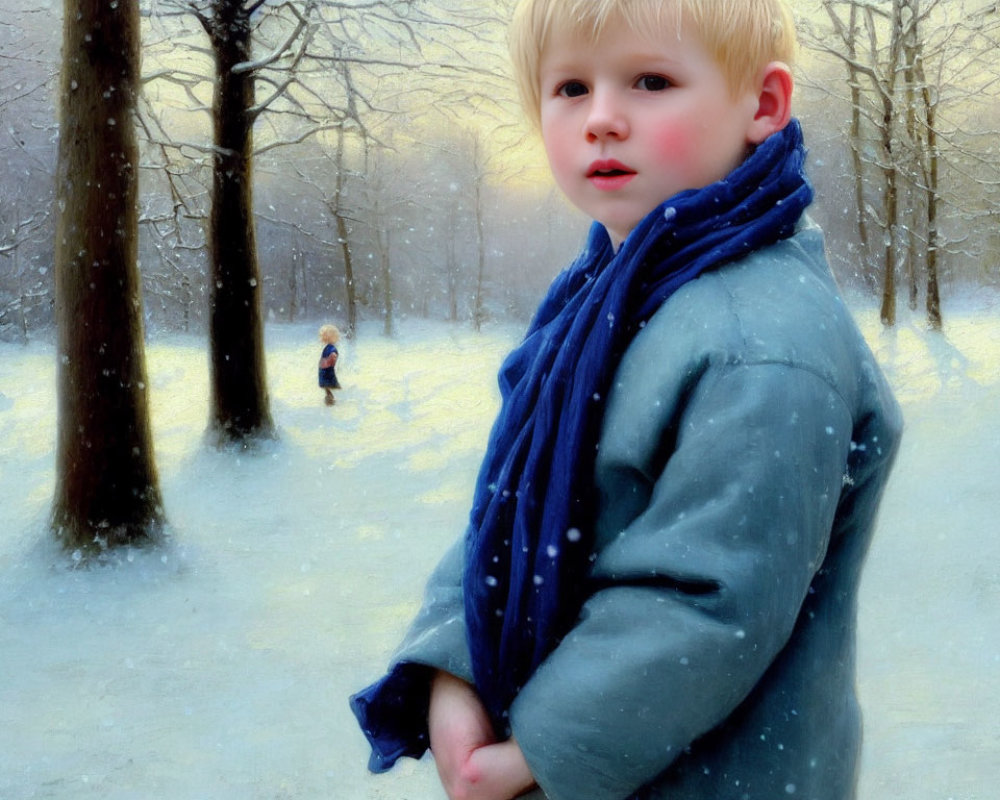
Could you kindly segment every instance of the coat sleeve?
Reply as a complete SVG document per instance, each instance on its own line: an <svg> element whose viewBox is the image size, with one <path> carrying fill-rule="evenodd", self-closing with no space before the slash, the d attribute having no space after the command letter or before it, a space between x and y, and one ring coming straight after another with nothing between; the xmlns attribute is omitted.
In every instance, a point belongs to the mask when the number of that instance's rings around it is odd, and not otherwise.
<svg viewBox="0 0 1000 800"><path fill-rule="evenodd" d="M464 538L459 538L446 553L431 576L426 587L422 606L394 657L395 662L417 663L450 673L468 682L472 682L472 668L466 636L464 596L462 587Z"/></svg>
<svg viewBox="0 0 1000 800"><path fill-rule="evenodd" d="M464 541L460 539L449 549L427 582L422 606L393 658L387 673L383 678L349 698L351 708L372 748L368 768L374 772L387 772L403 755L419 759L429 746L427 719L431 676L434 670L445 670L466 681L472 682L471 660L465 634L464 602L462 588Z"/></svg>
<svg viewBox="0 0 1000 800"><path fill-rule="evenodd" d="M850 445L852 420L844 401L818 374L783 363L725 363L685 369L641 353L623 364L605 418L598 467L601 507L591 593L574 627L523 688L511 709L512 729L540 785L551 800L624 799L657 776L697 738L721 723L746 697L790 637L803 600L826 551Z"/></svg>

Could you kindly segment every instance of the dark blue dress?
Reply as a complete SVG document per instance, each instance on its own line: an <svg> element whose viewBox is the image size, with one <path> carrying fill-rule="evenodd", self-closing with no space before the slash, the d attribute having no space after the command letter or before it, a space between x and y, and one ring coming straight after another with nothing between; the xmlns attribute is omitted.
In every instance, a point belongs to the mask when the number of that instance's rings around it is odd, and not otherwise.
<svg viewBox="0 0 1000 800"><path fill-rule="evenodd" d="M340 389L341 387L336 376L335 369L338 353L337 348L332 344L327 344L323 349L321 358L319 363L318 380L319 386L323 388Z"/></svg>

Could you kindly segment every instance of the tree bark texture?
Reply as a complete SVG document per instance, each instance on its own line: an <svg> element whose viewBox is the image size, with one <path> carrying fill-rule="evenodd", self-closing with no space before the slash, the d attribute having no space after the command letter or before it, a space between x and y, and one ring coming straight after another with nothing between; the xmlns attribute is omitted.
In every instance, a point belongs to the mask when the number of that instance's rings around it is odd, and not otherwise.
<svg viewBox="0 0 1000 800"><path fill-rule="evenodd" d="M66 0L64 9L63 62L59 103L61 114L57 172L57 218L55 259L58 332L58 407L57 472L52 514L52 529L67 548L89 552L157 539L162 527L162 507L154 461L148 409L148 390L143 345L141 287L137 263L137 147L133 123L140 60L138 5L133 2L108 3L104 0Z"/></svg>
<svg viewBox="0 0 1000 800"><path fill-rule="evenodd" d="M210 310L212 410L210 429L219 444L247 444L250 440L275 436L267 389L261 301L261 284L253 213L252 170L254 71L249 67L251 30L249 14L240 0L217 0L212 18L205 21L216 63L213 115L214 134L213 193L209 235L212 276Z"/></svg>

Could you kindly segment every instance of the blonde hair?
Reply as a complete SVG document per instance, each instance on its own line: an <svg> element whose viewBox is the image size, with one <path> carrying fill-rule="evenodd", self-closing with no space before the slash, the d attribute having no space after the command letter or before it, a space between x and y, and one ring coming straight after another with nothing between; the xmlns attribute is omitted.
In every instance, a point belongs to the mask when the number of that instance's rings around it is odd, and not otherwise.
<svg viewBox="0 0 1000 800"><path fill-rule="evenodd" d="M515 77L526 113L537 127L540 122L539 64L552 31L556 29L582 33L596 41L610 22L623 20L640 36L661 28L668 19L678 27L682 20L694 26L709 53L720 66L734 95L750 88L764 66L775 60L792 65L797 44L794 21L786 0L520 0L510 25L509 42Z"/></svg>
<svg viewBox="0 0 1000 800"><path fill-rule="evenodd" d="M327 342L333 344L339 341L340 335L339 329L335 326L331 324L325 324L319 328L319 337L321 341Z"/></svg>

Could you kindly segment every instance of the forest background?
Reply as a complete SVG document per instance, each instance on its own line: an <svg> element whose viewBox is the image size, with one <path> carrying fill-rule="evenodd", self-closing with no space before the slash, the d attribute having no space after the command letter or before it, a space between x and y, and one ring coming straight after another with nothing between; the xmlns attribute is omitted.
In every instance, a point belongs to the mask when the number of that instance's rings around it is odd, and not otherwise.
<svg viewBox="0 0 1000 800"><path fill-rule="evenodd" d="M315 797L353 781L359 798L388 791L363 776L362 744L342 699L382 666L441 547L458 528L495 399L485 388L551 278L576 253L587 223L560 200L514 102L503 50L508 1L436 0L141 0L0 1L0 452L3 546L0 550L0 641L8 683L0 691L0 795L132 797L154 785L154 796L201 797L210 781L229 780L231 797ZM797 96L832 265L907 412L907 438L862 597L860 687L868 714L864 798L988 797L996 783L996 562L993 546L997 319L1000 248L997 226L998 4L981 0L806 0L796 3L802 41ZM319 405L313 379L318 321L341 324L349 383L332 415ZM77 570L88 551L122 543L108 570ZM158 533L168 516L174 544L140 553L130 543ZM197 447L206 405L222 451ZM152 456L149 405L155 416L162 497ZM136 602L150 586L169 595L166 602ZM340 490L330 526L330 487ZM63 49L52 34L65 17ZM293 722L274 732L276 712Z"/></svg>
<svg viewBox="0 0 1000 800"><path fill-rule="evenodd" d="M390 335L400 315L468 322L527 318L548 282L578 248L586 224L555 192L533 135L522 124L507 72L504 35L510 2L483 4L459 0L406 0L247 2L142 0L142 89L136 116L140 152L139 257L146 329L206 331L210 300L209 223L213 171L212 96L215 71L204 19L228 4L249 15L251 51L243 68L253 73L253 209L264 318L275 321L335 320L350 334L360 319L379 319ZM818 199L812 212L826 229L833 268L844 286L877 298L885 325L894 324L897 296L941 326L941 302L965 288L1000 284L998 125L997 3L980 0L813 0L795 3L801 31L797 110L804 123ZM59 39L51 35L62 10L55 1L0 0L0 339L25 342L53 325Z"/></svg>

